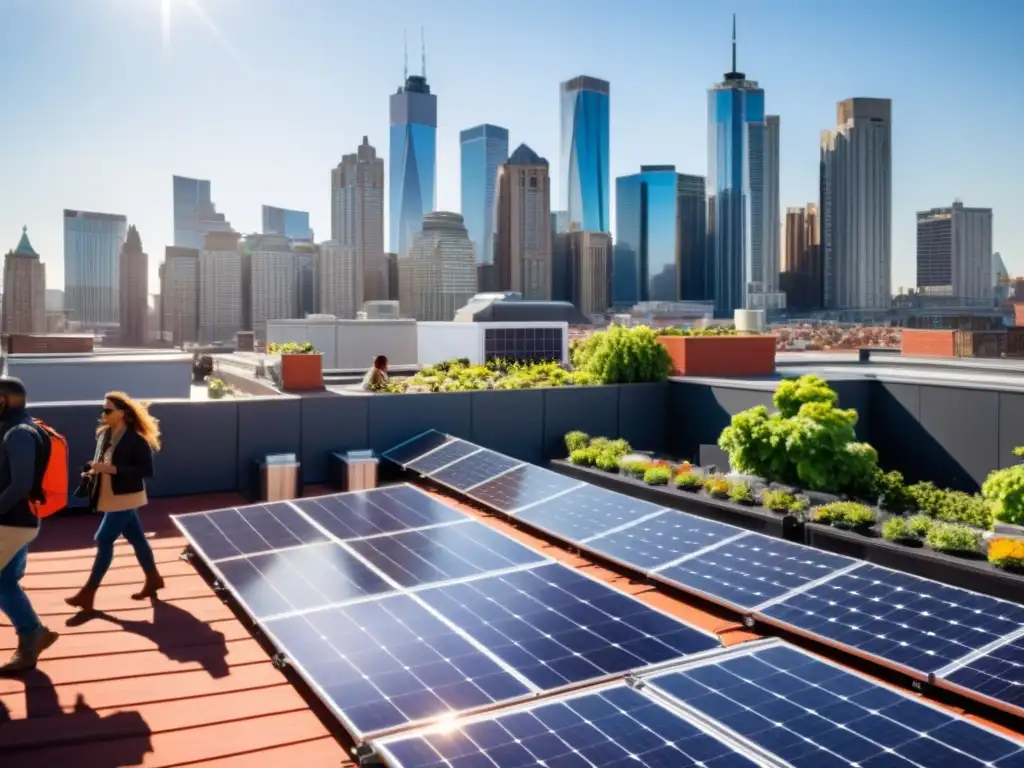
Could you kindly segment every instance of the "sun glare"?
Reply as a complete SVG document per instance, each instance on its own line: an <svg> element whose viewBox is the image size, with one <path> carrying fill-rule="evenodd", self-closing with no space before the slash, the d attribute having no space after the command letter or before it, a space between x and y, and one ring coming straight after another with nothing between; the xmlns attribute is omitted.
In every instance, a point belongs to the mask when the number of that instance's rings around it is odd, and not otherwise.
<svg viewBox="0 0 1024 768"><path fill-rule="evenodd" d="M165 50L170 46L171 21L171 7L173 0L160 0L161 29L162 43Z"/></svg>

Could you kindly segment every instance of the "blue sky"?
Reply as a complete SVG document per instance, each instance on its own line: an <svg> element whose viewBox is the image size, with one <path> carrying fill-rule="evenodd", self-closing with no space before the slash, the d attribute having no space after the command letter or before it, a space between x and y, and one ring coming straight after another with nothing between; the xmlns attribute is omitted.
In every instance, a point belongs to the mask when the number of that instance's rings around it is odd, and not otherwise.
<svg viewBox="0 0 1024 768"><path fill-rule="evenodd" d="M1024 175L1022 75L1024 4L1018 0L860 0L734 0L731 6L693 0L376 0L170 0L169 40L161 33L162 0L0 0L0 252L16 245L23 223L46 264L49 287L63 285L62 208L125 214L138 227L151 261L151 292L157 292L156 267L172 237L171 176L175 173L212 179L215 202L240 232L258 231L262 203L309 210L318 239L329 237L329 170L366 135L386 158L389 96L402 80L403 27L408 27L410 71L420 69L419 26L426 27L428 80L438 97L438 208L459 210L458 130L486 121L509 128L511 148L524 141L552 162L553 200L558 200L558 81L582 73L611 81L611 176L634 173L641 164L675 163L680 171L704 174L706 165L706 89L729 68L730 12L739 13L739 68L765 88L768 112L781 115L781 200L783 208L817 200L819 131L834 126L835 101L854 95L893 98L893 287L914 284L915 212L954 201L995 208L994 243L1013 273L1024 273L1024 217L1019 215Z"/></svg>

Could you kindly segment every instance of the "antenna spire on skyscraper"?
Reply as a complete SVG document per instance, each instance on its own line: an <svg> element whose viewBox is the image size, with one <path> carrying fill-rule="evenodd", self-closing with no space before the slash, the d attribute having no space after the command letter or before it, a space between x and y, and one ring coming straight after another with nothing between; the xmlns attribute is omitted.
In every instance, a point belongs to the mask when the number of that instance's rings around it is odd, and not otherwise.
<svg viewBox="0 0 1024 768"><path fill-rule="evenodd" d="M731 72L737 72L737 48L736 25L736 14L733 12L732 25L732 65Z"/></svg>
<svg viewBox="0 0 1024 768"><path fill-rule="evenodd" d="M425 43L424 28L425 27L421 26L421 73L423 78L426 79L426 66Z"/></svg>
<svg viewBox="0 0 1024 768"><path fill-rule="evenodd" d="M408 52L407 33L407 29L403 29L404 64L403 71L403 84L408 78Z"/></svg>

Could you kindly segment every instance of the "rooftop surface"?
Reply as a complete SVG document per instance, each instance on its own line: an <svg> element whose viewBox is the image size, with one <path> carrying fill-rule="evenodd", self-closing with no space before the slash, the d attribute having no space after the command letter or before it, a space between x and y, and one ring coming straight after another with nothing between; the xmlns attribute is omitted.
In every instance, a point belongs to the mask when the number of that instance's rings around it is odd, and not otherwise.
<svg viewBox="0 0 1024 768"><path fill-rule="evenodd" d="M24 583L45 621L63 635L26 680L0 680L0 752L4 768L78 765L84 768L206 766L221 768L278 768L282 766L347 766L347 744L337 725L304 690L271 663L269 653L193 568L178 557L185 545L169 515L242 505L246 502L234 493L153 501L143 518L168 585L160 602L143 606L129 598L143 578L128 544L116 544L114 564L97 599L98 616L80 623L62 600L83 584L92 560L92 537L98 519L89 515L49 521L35 546ZM727 647L761 636L743 628L735 617L608 569L480 511L445 499L490 525L572 567L583 569L615 588L701 628L719 634ZM9 653L16 641L9 625L0 618L0 654ZM993 726L1020 739L1022 734ZM310 488L310 496L327 491Z"/></svg>

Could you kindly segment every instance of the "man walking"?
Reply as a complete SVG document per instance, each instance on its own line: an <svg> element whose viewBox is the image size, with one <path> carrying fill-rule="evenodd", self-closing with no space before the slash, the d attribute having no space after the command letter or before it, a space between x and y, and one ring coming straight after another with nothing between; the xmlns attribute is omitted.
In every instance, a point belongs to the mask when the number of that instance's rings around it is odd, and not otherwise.
<svg viewBox="0 0 1024 768"><path fill-rule="evenodd" d="M39 522L30 505L33 490L40 484L50 450L49 439L33 422L26 409L26 390L20 379L0 377L0 610L8 617L18 636L18 646L8 663L0 667L0 675L18 674L35 668L39 655L58 639L58 635L43 626L20 584L26 569L29 544L38 536Z"/></svg>

